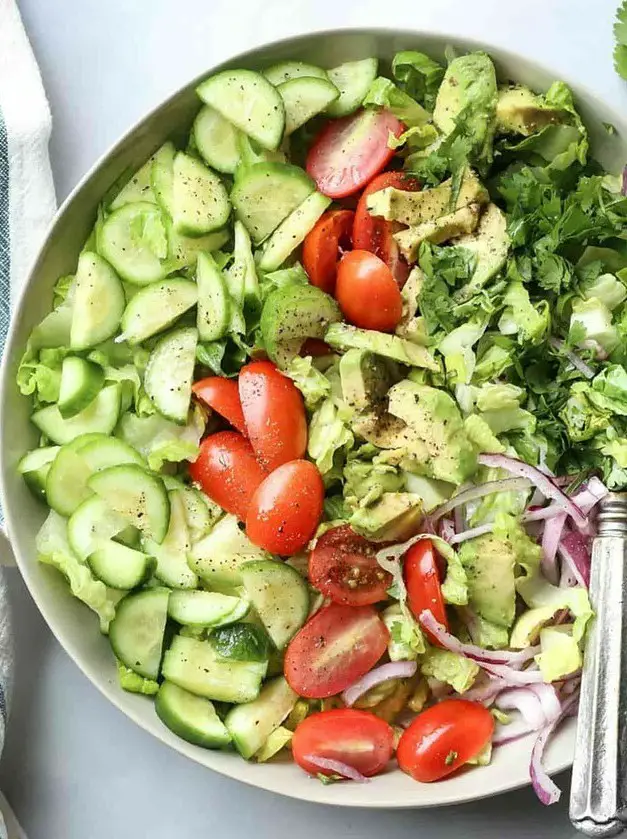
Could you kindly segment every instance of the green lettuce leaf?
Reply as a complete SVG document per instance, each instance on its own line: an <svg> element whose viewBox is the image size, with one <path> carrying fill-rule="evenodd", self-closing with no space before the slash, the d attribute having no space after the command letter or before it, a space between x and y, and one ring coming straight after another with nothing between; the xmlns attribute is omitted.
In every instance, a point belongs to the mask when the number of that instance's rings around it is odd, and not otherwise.
<svg viewBox="0 0 627 839"><path fill-rule="evenodd" d="M541 301L535 305L531 303L528 291L521 283L513 282L508 288L503 300L504 309L498 324L499 331L505 335L517 335L518 343L535 345L543 341L550 327L550 310L547 301Z"/></svg>
<svg viewBox="0 0 627 839"><path fill-rule="evenodd" d="M303 395L307 409L311 411L315 409L319 403L330 395L331 385L327 377L315 367L311 356L302 357L295 356L285 370L286 375L292 379Z"/></svg>
<svg viewBox="0 0 627 839"><path fill-rule="evenodd" d="M421 672L424 676L431 677L451 685L457 693L463 694L472 686L480 671L479 664L457 653L447 650L429 646L421 659L420 668Z"/></svg>
<svg viewBox="0 0 627 839"><path fill-rule="evenodd" d="M117 670L119 683L121 688L126 691L143 695L153 696L159 691L159 682L143 677L124 665L121 661L117 660Z"/></svg>
<svg viewBox="0 0 627 839"><path fill-rule="evenodd" d="M431 115L416 101L387 78L377 77L372 84L362 103L364 107L383 107L390 111L408 127L419 126L429 121Z"/></svg>
<svg viewBox="0 0 627 839"><path fill-rule="evenodd" d="M354 436L341 418L338 409L333 400L329 396L312 415L309 429L308 452L323 476L331 472L334 466L336 452L349 451L354 444Z"/></svg>
<svg viewBox="0 0 627 839"><path fill-rule="evenodd" d="M390 633L390 640L388 644L388 653L391 661L416 660L419 655L425 653L426 647L423 634L419 625L413 617L402 610L401 605L395 604L385 609L382 615L383 620Z"/></svg>
<svg viewBox="0 0 627 839"><path fill-rule="evenodd" d="M423 53L415 51L402 51L395 54L392 64L392 74L402 90L425 107L429 111L433 111L435 101L445 70L441 65Z"/></svg>
<svg viewBox="0 0 627 839"><path fill-rule="evenodd" d="M115 433L142 454L151 469L159 471L166 462L194 461L198 455L200 441L205 430L206 419L203 409L198 405L194 405L190 411L187 425L181 426L169 421L157 414L141 417L131 413L124 414Z"/></svg>

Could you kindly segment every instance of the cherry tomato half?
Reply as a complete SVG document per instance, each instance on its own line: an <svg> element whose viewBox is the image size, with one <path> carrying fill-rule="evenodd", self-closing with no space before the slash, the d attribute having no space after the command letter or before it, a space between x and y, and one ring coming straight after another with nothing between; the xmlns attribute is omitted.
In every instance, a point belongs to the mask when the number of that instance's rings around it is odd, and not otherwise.
<svg viewBox="0 0 627 839"><path fill-rule="evenodd" d="M284 675L291 687L300 695L307 698L325 698L339 693L359 679L372 668L386 651L389 638L389 632L373 606L352 607L336 604L331 604L319 610L294 637L287 648L284 661Z"/></svg>
<svg viewBox="0 0 627 839"><path fill-rule="evenodd" d="M300 392L289 377L283 375L271 361L253 361L241 369L239 377L239 393L249 439L260 463L269 472L284 463L302 458L307 448L307 423L303 399Z"/></svg>
<svg viewBox="0 0 627 839"><path fill-rule="evenodd" d="M194 394L208 406L223 417L242 434L246 435L246 430L237 382L231 379L215 376L206 378L195 383L192 388Z"/></svg>
<svg viewBox="0 0 627 839"><path fill-rule="evenodd" d="M267 474L258 463L250 443L240 433L229 431L214 433L203 440L200 446L200 452L196 461L189 464L189 472L193 482L199 484L203 491L221 507L245 521L252 496Z"/></svg>
<svg viewBox="0 0 627 839"><path fill-rule="evenodd" d="M321 774L329 775L334 773L330 770L322 769L309 758L326 758L344 763L368 777L374 776L383 770L392 756L394 748L394 732L390 725L373 714L365 711L343 708L316 713L306 718L296 729L291 744L294 759L301 768L313 775Z"/></svg>
<svg viewBox="0 0 627 839"><path fill-rule="evenodd" d="M386 592L392 583L392 576L380 567L376 559L376 550L380 548L354 532L347 524L330 530L320 537L310 555L309 562L309 579L311 584L334 602L352 606L361 606L375 603L386 599Z"/></svg>
<svg viewBox="0 0 627 839"><path fill-rule="evenodd" d="M417 620L421 612L425 610L430 610L438 622L448 629L448 623L445 606L442 594L435 550L431 541L426 538L415 543L406 554L404 561L404 574L407 590L409 607ZM440 647L439 641L428 630L424 629L431 642Z"/></svg>
<svg viewBox="0 0 627 839"><path fill-rule="evenodd" d="M314 464L305 460L295 460L278 467L260 484L251 500L246 521L247 535L253 543L270 552L284 556L289 556L303 549L313 536L322 516L325 490L321 475Z"/></svg>
<svg viewBox="0 0 627 839"><path fill-rule="evenodd" d="M350 235L353 227L355 213L349 210L331 210L322 216L304 240L302 254L303 267L308 275L311 283L331 295L334 293L338 263L342 253L350 249L351 245Z"/></svg>
<svg viewBox="0 0 627 839"><path fill-rule="evenodd" d="M481 752L491 738L494 730L494 719L490 712L481 704L459 699L449 699L432 706L418 715L401 736L397 749L397 757L400 768L418 781L425 783L439 780L451 774Z"/></svg>
<svg viewBox="0 0 627 839"><path fill-rule="evenodd" d="M317 136L307 156L306 170L315 181L320 192L332 198L341 198L357 192L385 167L395 153L388 145L389 132L399 137L405 127L389 110L362 109L353 114L343 118L329 121Z"/></svg>
<svg viewBox="0 0 627 839"><path fill-rule="evenodd" d="M400 171L382 172L375 177L363 191L356 210L353 231L353 248L372 251L387 264L400 287L404 285L409 273L409 267L392 235L402 229L402 225L397 222L388 221L381 217L372 216L367 210L367 197L372 194L388 187L394 187L401 190L417 191L422 187L417 180Z"/></svg>
<svg viewBox="0 0 627 839"><path fill-rule="evenodd" d="M388 266L376 254L363 250L353 250L343 256L338 268L335 296L346 319L355 326L385 332L392 332L402 318L402 299L399 288Z"/></svg>

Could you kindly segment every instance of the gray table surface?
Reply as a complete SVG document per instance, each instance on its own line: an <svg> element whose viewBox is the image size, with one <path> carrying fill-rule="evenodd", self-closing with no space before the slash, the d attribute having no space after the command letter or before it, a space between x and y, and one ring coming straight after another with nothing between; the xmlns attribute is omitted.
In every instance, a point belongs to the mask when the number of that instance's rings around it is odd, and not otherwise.
<svg viewBox="0 0 627 839"><path fill-rule="evenodd" d="M566 790L561 804L544 810L529 790L444 810L380 812L348 811L301 803L249 788L198 767L150 737L106 702L66 655L43 622L16 571L9 572L17 629L17 682L7 748L0 766L0 784L31 839L183 839L210 834L215 839L238 839L252 835L265 839L295 835L305 839L328 835L373 839L377 836L452 839L459 836L487 839L563 839L574 836L567 818L568 775L557 779ZM55 120L50 152L59 200L63 199L89 166L135 120L181 84L228 55L271 39L318 29L345 26L403 26L477 38L539 59L564 76L581 82L617 107L627 107L627 86L613 74L611 21L618 0L398 0L392 5L370 0L337 3L331 0L81 0L19 0L23 17L42 71Z"/></svg>

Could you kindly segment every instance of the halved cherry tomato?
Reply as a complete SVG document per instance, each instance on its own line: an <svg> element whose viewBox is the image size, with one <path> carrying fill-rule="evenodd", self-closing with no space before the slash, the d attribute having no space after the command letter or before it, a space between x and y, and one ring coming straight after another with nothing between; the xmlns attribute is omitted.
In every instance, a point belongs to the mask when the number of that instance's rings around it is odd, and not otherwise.
<svg viewBox="0 0 627 839"><path fill-rule="evenodd" d="M402 318L402 299L399 288L388 266L376 254L363 250L353 250L343 256L338 268L335 296L346 319L351 323L359 327L386 332L392 332Z"/></svg>
<svg viewBox="0 0 627 839"><path fill-rule="evenodd" d="M367 197L372 194L388 187L394 187L401 190L418 191L421 187L420 182L400 171L382 172L375 177L363 191L356 210L353 231L353 248L372 251L387 264L400 287L404 285L409 273L409 267L392 235L403 227L400 223L385 220L384 218L372 216L367 210Z"/></svg>
<svg viewBox="0 0 627 839"><path fill-rule="evenodd" d="M332 295L334 291L338 264L339 260L344 252L351 248L351 235L355 213L350 210L331 210L322 216L311 231L306 237L303 244L302 257L303 266L309 277L311 283Z"/></svg>
<svg viewBox="0 0 627 839"><path fill-rule="evenodd" d="M305 460L295 460L278 467L260 484L251 500L246 521L247 535L253 543L270 552L284 556L289 556L303 549L313 536L322 516L325 490L321 475L314 464Z"/></svg>
<svg viewBox="0 0 627 839"><path fill-rule="evenodd" d="M480 753L492 736L494 728L494 719L490 712L481 704L459 699L449 699L436 704L417 716L401 736L397 749L397 757L400 768L418 781L425 783L439 780L449 775Z"/></svg>
<svg viewBox="0 0 627 839"><path fill-rule="evenodd" d="M328 344L320 339L312 338L307 338L301 347L300 354L303 357L310 356L314 358L325 356L333 353L334 351Z"/></svg>
<svg viewBox="0 0 627 839"><path fill-rule="evenodd" d="M376 559L377 546L354 532L350 526L345 525L329 530L318 539L315 547L310 554L309 563L309 579L311 584L334 602L354 606L358 606L372 604L386 599L386 592L392 583L392 576L380 567Z"/></svg>
<svg viewBox="0 0 627 839"><path fill-rule="evenodd" d="M394 150L389 148L388 141L390 132L399 137L405 127L389 110L362 109L353 114L343 118L329 121L317 136L307 156L306 170L316 182L319 191L332 198L342 198L358 191L386 166L394 154Z"/></svg>
<svg viewBox="0 0 627 839"><path fill-rule="evenodd" d="M442 594L435 550L432 543L429 539L424 539L415 543L406 554L404 562L404 574L407 590L409 607L417 620L422 610L430 610L438 622L448 629L448 624L444 602ZM433 644L440 646L439 641L425 628L424 630Z"/></svg>
<svg viewBox="0 0 627 839"><path fill-rule="evenodd" d="M302 395L291 380L280 372L271 361L253 361L241 369L239 377L239 394L248 435L258 460L267 471L271 471L284 463L302 458L307 448L307 422Z"/></svg>
<svg viewBox="0 0 627 839"><path fill-rule="evenodd" d="M198 398L223 417L242 434L246 435L246 428L240 400L238 386L236 380L215 376L206 378L195 383L191 389Z"/></svg>
<svg viewBox="0 0 627 839"><path fill-rule="evenodd" d="M371 606L352 607L336 604L331 604L319 610L294 637L287 648L284 661L284 675L291 687L300 695L307 698L325 698L339 693L359 679L373 667L385 652L389 638L388 630L375 609Z"/></svg>
<svg viewBox="0 0 627 839"><path fill-rule="evenodd" d="M240 520L245 521L252 496L267 474L258 463L250 443L239 432L223 431L211 435L202 441L198 458L189 465L189 472L193 482L199 484L202 489L211 499L228 512L235 514Z"/></svg>
<svg viewBox="0 0 627 839"><path fill-rule="evenodd" d="M321 769L311 758L324 758L341 762L355 769L365 776L370 777L382 771L392 756L394 749L394 732L390 725L370 712L346 708L317 712L308 717L296 728L291 745L294 758L297 764L307 772L313 775L321 774L328 775L333 774L332 770Z"/></svg>

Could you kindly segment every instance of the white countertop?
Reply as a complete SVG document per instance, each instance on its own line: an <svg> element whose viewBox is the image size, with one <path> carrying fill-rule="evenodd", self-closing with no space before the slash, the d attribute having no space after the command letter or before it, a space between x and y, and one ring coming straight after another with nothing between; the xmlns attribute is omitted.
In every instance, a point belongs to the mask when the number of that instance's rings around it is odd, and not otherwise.
<svg viewBox="0 0 627 839"><path fill-rule="evenodd" d="M45 626L16 571L9 571L17 633L17 682L7 748L0 767L0 784L31 839L186 839L210 835L214 839L286 839L341 835L349 839L424 837L430 839L538 839L570 839L574 833L567 820L568 776L557 779L566 788L562 803L545 810L528 790L445 810L380 812L344 811L284 799L242 785L197 766L150 737L105 701L73 664ZM263 42L316 29L350 26L404 26L476 38L538 59L566 77L582 82L614 106L627 108L627 85L613 74L611 24L617 0L398 0L393 4L364 0L338 3L333 0L112 0L18 0L41 68L54 119L51 153L59 200L63 198L94 161L130 124L181 84L231 54Z"/></svg>

